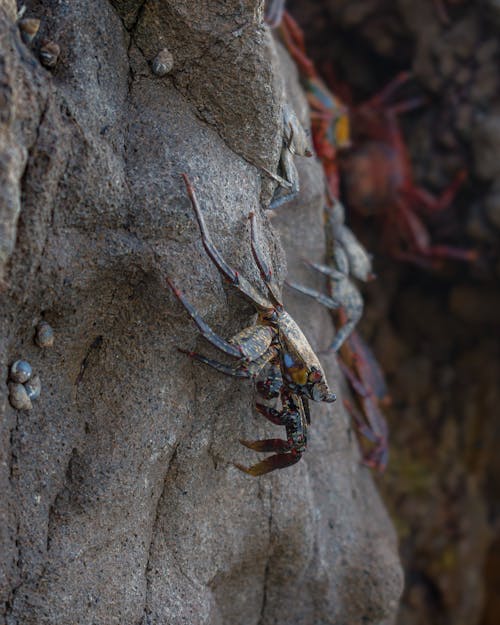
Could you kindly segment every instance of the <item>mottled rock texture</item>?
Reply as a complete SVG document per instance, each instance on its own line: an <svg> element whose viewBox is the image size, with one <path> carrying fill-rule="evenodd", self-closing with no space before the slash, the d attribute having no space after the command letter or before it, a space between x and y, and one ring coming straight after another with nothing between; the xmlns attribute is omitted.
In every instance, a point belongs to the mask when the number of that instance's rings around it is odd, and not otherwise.
<svg viewBox="0 0 500 625"><path fill-rule="evenodd" d="M104 2L76 0L69 2L26 2L26 15L43 21L31 50L20 41L13 1L0 5L0 264L6 284L1 301L0 560L0 618L8 625L318 624L392 623L402 586L394 533L367 469L360 464L356 441L342 405L338 371L333 357L324 357L329 380L340 396L335 406L314 405L310 447L304 459L293 467L257 480L238 472L232 461L253 462L255 454L239 446L238 439L276 435L276 430L255 413L252 385L226 378L178 353L177 346L213 353L165 284L169 274L219 333L229 336L252 322L253 310L226 288L204 250L179 173L187 172L194 183L216 245L238 270L257 285L260 279L250 253L247 214L257 212L262 248L281 284L288 266L295 279L306 278L300 257L323 258L321 170L313 160L299 162L303 194L271 221L260 205L271 197L272 186L258 164L275 171L281 146L281 105L288 96L307 124L305 105L289 62L277 49L263 20L261 2ZM14 411L7 400L7 366L22 356L42 378L42 394L31 411ZM316 349L328 345L332 330L327 312L287 292L286 300ZM43 38L57 41L62 51L53 71L42 68L36 54ZM152 73L150 63L165 46L174 56L174 71L160 79ZM43 318L55 329L55 346L43 350L33 342L36 325Z"/></svg>

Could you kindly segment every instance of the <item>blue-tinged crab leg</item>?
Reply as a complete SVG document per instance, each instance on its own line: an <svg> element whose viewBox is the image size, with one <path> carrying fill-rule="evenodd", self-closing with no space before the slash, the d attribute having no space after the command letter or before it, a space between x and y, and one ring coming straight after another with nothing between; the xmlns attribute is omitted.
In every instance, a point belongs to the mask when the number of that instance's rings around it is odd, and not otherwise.
<svg viewBox="0 0 500 625"><path fill-rule="evenodd" d="M185 350L179 348L179 351L187 355L191 358L207 365L215 369L225 375L241 378L255 378L270 359L274 357L275 353L275 350L270 350L258 359L252 362L240 361L236 366L231 366L209 358L196 352Z"/></svg>
<svg viewBox="0 0 500 625"><path fill-rule="evenodd" d="M339 280L345 278L346 274L339 271L330 266L313 262L306 259L303 261L306 265L324 275L328 276L334 280Z"/></svg>
<svg viewBox="0 0 500 625"><path fill-rule="evenodd" d="M341 328L337 330L334 339L328 349L330 351L337 352L341 347L345 341L351 334L356 326L359 320L360 316L356 316L349 319Z"/></svg>
<svg viewBox="0 0 500 625"><path fill-rule="evenodd" d="M273 306L242 276L228 265L217 248L213 243L209 233L200 207L193 188L187 175L184 172L182 175L201 233L203 245L207 253L223 277L259 310L264 311L272 310Z"/></svg>
<svg viewBox="0 0 500 625"><path fill-rule="evenodd" d="M277 307L282 308L283 306L280 298L275 292L275 286L272 279L272 272L259 250L257 240L255 223L256 217L254 212L250 212L249 216L251 231L251 248L253 256L260 273L261 277L265 284L272 301Z"/></svg>
<svg viewBox="0 0 500 625"><path fill-rule="evenodd" d="M282 18L285 8L285 0L267 0L265 4L264 18L266 23L268 24L270 28L276 28L281 22Z"/></svg>
<svg viewBox="0 0 500 625"><path fill-rule="evenodd" d="M291 288L308 296L314 299L326 307L330 309L335 309L339 308L340 304L336 300L317 291L290 281L286 281L285 284Z"/></svg>
<svg viewBox="0 0 500 625"><path fill-rule="evenodd" d="M171 279L167 276L166 280L176 297L183 305L199 329L201 334L205 338L217 348L228 355L238 358L242 358L244 355L241 348L230 343L217 335L201 317L197 311L190 303L179 289L177 289Z"/></svg>

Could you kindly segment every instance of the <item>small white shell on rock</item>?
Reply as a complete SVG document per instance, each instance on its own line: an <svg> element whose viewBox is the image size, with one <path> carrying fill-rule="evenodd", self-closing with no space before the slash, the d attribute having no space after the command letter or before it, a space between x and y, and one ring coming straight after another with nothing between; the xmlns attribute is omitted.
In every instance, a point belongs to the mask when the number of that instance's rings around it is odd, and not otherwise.
<svg viewBox="0 0 500 625"><path fill-rule="evenodd" d="M32 403L27 391L24 385L20 383L10 382L9 385L9 400L11 404L15 409L20 410L28 410L32 409Z"/></svg>
<svg viewBox="0 0 500 625"><path fill-rule="evenodd" d="M52 327L45 321L40 321L36 329L35 342L39 347L43 348L52 347L54 343L54 333Z"/></svg>
<svg viewBox="0 0 500 625"><path fill-rule="evenodd" d="M22 360L17 360L11 365L9 377L14 382L21 383L25 383L31 378L32 374L32 368L30 364L26 361Z"/></svg>
<svg viewBox="0 0 500 625"><path fill-rule="evenodd" d="M39 376L36 373L24 386L28 396L31 401L35 400L39 398L41 393L41 381Z"/></svg>
<svg viewBox="0 0 500 625"><path fill-rule="evenodd" d="M152 70L154 74L160 77L164 76L172 71L174 63L173 56L171 52L167 48L163 48L152 61Z"/></svg>
<svg viewBox="0 0 500 625"><path fill-rule="evenodd" d="M57 63L59 56L60 52L60 48L58 44L52 41L44 40L41 45L39 51L39 55L40 61L45 67L50 69L55 67Z"/></svg>

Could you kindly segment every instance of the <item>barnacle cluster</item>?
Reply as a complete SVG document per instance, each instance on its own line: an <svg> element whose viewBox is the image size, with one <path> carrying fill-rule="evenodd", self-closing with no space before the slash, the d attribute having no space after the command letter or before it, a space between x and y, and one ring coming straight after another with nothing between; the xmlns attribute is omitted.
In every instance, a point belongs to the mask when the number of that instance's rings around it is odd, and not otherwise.
<svg viewBox="0 0 500 625"><path fill-rule="evenodd" d="M18 410L28 410L32 409L32 402L40 397L41 390L41 384L40 377L36 374L33 375L33 371L30 363L24 360L17 360L11 366L9 372L9 400L12 406Z"/></svg>

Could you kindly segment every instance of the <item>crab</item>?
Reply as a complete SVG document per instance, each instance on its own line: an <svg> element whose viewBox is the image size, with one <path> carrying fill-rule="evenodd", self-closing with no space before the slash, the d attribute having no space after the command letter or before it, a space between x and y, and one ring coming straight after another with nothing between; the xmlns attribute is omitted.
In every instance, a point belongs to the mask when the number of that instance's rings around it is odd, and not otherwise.
<svg viewBox="0 0 500 625"><path fill-rule="evenodd" d="M270 174L279 184L285 191L278 189L275 193L269 207L270 209L274 209L296 197L300 189L299 184L299 175L293 157L295 155L311 157L312 153L307 135L303 127L297 117L294 111L288 103L284 101L283 108L283 143L280 155L279 170L281 175Z"/></svg>
<svg viewBox="0 0 500 625"><path fill-rule="evenodd" d="M327 265L305 261L311 268L329 277L329 296L318 291L291 281L287 281L288 286L316 300L331 310L344 309L346 320L337 333L329 349L337 353L344 342L349 336L362 316L363 308L363 299L358 289L352 281L351 276L365 282L374 279L370 257L364 248L344 222L345 211L340 201L334 199L332 208L326 205L325 209L331 252L330 264Z"/></svg>
<svg viewBox="0 0 500 625"><path fill-rule="evenodd" d="M311 110L313 143L324 169L329 195L338 199L341 179L345 193L346 204L363 215L379 213L383 221L383 247L395 258L429 268L438 267L445 258L471 262L477 259L477 252L446 245L433 245L421 214L443 211L449 207L467 175L462 170L438 198L414 184L410 160L398 120L399 114L415 109L423 104L423 98L393 103L391 99L396 90L412 76L404 71L367 102L357 106L348 106L329 90L307 54L301 29L285 10L280 28L281 38L298 67L300 76ZM462 0L450 0L455 3Z"/></svg>
<svg viewBox="0 0 500 625"><path fill-rule="evenodd" d="M368 441L371 447L366 451L366 443L360 443L365 450L363 455L365 464L382 472L386 468L388 459L388 427L382 409L391 403L383 373L372 351L358 332L352 332L340 349L339 365L355 396L355 405L344 399L344 404L351 415L359 433ZM345 314L340 310L339 323L345 323Z"/></svg>
<svg viewBox="0 0 500 625"><path fill-rule="evenodd" d="M370 257L351 231L344 223L344 209L340 201L334 201L333 206L325 208L328 235L327 242L331 251L330 266L305 261L312 268L329 277L329 296L305 286L290 282L286 282L290 287L311 297L336 313L335 323L337 331L329 350L339 353L338 363L356 398L355 405L344 399L344 404L351 415L359 433L373 446L364 456L365 464L380 471L385 469L388 457L387 426L381 407L387 400L387 389L382 371L372 352L355 329L363 311L363 299L360 292L352 281L351 276L363 281L369 281L374 279Z"/></svg>
<svg viewBox="0 0 500 625"><path fill-rule="evenodd" d="M255 477L295 464L301 457L306 447L307 437L307 427L310 421L308 400L332 402L337 398L329 389L323 369L318 358L298 325L285 310L271 272L258 247L255 212L249 214L251 237L251 252L267 292L267 296L262 295L250 282L228 264L212 241L193 188L186 174L181 174L200 230L203 245L208 255L224 279L243 297L255 307L257 314L256 324L244 329L227 341L213 331L170 278L166 281L197 326L202 336L221 352L235 359L234 363L229 365L192 351L181 350L193 359L205 364L226 375L254 380L258 394L266 400L280 397L283 409L279 410L257 402L257 409L262 415L275 424L285 426L287 439L269 439L253 441L240 441L248 448L261 452L275 452L275 454L249 467L236 463L237 468Z"/></svg>
<svg viewBox="0 0 500 625"><path fill-rule="evenodd" d="M276 28L281 22L283 15L284 10L285 0L266 0L265 2L264 19L270 28Z"/></svg>
<svg viewBox="0 0 500 625"><path fill-rule="evenodd" d="M335 323L337 332L329 349L339 353L339 365L357 399L355 405L344 399L344 404L351 415L359 433L369 441L371 448L364 456L365 464L380 471L385 469L388 457L387 426L381 407L387 400L388 395L382 371L372 352L355 329L363 311L363 300L361 294L350 278L352 276L364 281L373 279L370 256L344 223L344 208L338 200L330 210L326 210L329 233L332 266L306 262L309 266L330 278L330 296L293 282L286 282L290 287L313 298L336 313Z"/></svg>
<svg viewBox="0 0 500 625"><path fill-rule="evenodd" d="M460 171L446 189L437 197L414 183L411 162L398 121L399 114L412 110L422 105L422 98L390 103L395 91L410 79L411 75L403 71L381 91L365 103L351 109L351 120L354 133L353 139L354 147L343 152L340 165L347 206L366 216L376 214L382 218L382 237L384 248L394 258L432 269L440 266L443 260L450 259L472 262L477 259L477 252L447 245L433 245L422 215L440 212L449 207L466 177L466 171Z"/></svg>

